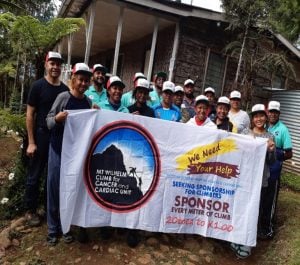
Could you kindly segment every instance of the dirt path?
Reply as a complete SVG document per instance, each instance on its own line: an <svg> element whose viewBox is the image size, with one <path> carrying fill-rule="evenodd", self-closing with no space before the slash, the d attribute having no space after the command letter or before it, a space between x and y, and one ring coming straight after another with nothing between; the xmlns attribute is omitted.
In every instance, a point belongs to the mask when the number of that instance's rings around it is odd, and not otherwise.
<svg viewBox="0 0 300 265"><path fill-rule="evenodd" d="M299 243L300 233L300 194L282 189L279 200L278 223L277 234L272 241L265 242L259 241L257 247L253 249L253 255L245 260L238 260L230 249L228 242L221 241L194 235L166 234L141 231L142 241L135 249L129 248L126 243L126 235L115 234L110 240L104 241L100 238L99 229L88 229L90 242L86 244L81 244L75 241L69 245L60 242L54 247L49 247L46 243L46 223L37 228L29 228L23 225L11 234L12 246L7 249L1 259L0 264L36 265L47 264L52 265L69 264L114 265L124 264L133 265L161 264L172 265L184 265L211 264L220 265L245 264L250 265L265 264L300 264L300 247ZM21 144L10 138L0 139L0 163L6 168L11 166L11 159ZM77 232L77 228L73 228L74 236ZM1 230L6 228L2 226Z"/></svg>

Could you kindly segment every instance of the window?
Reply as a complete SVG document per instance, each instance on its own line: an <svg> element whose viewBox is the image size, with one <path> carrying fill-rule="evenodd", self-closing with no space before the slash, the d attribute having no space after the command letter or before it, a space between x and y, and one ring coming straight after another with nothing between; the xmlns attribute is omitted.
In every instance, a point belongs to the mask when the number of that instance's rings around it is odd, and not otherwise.
<svg viewBox="0 0 300 265"><path fill-rule="evenodd" d="M272 81L272 88L284 89L285 87L285 78L283 76L275 75L274 74Z"/></svg>
<svg viewBox="0 0 300 265"><path fill-rule="evenodd" d="M222 89L222 85L224 74L224 70L225 66L226 58L225 58L218 54L210 52L209 59L208 63L206 76L205 81L205 87L203 88L209 87L209 86L214 88L216 92L217 97L221 96Z"/></svg>

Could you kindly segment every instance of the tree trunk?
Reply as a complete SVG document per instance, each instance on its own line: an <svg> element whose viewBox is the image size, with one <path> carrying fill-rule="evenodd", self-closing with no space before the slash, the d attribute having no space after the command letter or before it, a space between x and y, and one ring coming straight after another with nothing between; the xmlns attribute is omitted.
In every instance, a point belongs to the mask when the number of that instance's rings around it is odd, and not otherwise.
<svg viewBox="0 0 300 265"><path fill-rule="evenodd" d="M36 80L41 78L44 77L44 64L45 58L43 53L42 56L39 52L36 56L36 61L35 65L36 69Z"/></svg>
<svg viewBox="0 0 300 265"><path fill-rule="evenodd" d="M245 48L246 40L248 36L249 24L250 19L250 15L249 13L248 18L246 24L245 33L243 39L241 50L239 57L239 59L236 74L234 82L234 89L236 89L237 88L238 80L240 72L241 65L242 63L244 50Z"/></svg>
<svg viewBox="0 0 300 265"><path fill-rule="evenodd" d="M18 76L19 62L19 53L18 51L17 58L16 72L15 76L13 88L13 93L15 96L16 92L16 85Z"/></svg>
<svg viewBox="0 0 300 265"><path fill-rule="evenodd" d="M24 65L24 69L21 85L20 103L19 108L19 113L21 113L23 108L23 103L24 93L24 89L25 77L26 69L27 57L25 52Z"/></svg>
<svg viewBox="0 0 300 265"><path fill-rule="evenodd" d="M3 104L4 108L7 106L7 75L4 75L4 106Z"/></svg>

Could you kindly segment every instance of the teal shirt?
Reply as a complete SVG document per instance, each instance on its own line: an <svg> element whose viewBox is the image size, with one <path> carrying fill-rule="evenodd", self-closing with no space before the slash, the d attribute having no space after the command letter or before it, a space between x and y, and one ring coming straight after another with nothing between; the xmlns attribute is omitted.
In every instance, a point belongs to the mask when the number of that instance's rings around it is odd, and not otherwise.
<svg viewBox="0 0 300 265"><path fill-rule="evenodd" d="M169 109L165 109L161 104L159 104L153 107L154 111L155 117L161 119L166 120L179 122L181 119L181 113L180 109L173 104L171 106Z"/></svg>
<svg viewBox="0 0 300 265"><path fill-rule="evenodd" d="M127 108L132 105L137 101L132 97L133 91L131 91L133 90L129 91L122 95L121 101L121 105L125 106ZM150 108L151 107L153 106L151 101L149 100L148 99L147 104Z"/></svg>
<svg viewBox="0 0 300 265"><path fill-rule="evenodd" d="M274 135L276 147L284 150L288 150L292 149L292 143L290 135L287 127L279 120L274 126L270 126L268 129L268 132L272 133Z"/></svg>
<svg viewBox="0 0 300 265"><path fill-rule="evenodd" d="M152 91L151 91L149 95L150 97L150 104L147 104L152 107L153 107L159 104L160 104L161 100L162 100L161 96L157 93L156 89Z"/></svg>
<svg viewBox="0 0 300 265"><path fill-rule="evenodd" d="M100 106L101 102L103 102L107 100L107 93L105 88L103 88L101 92L98 92L92 84L88 89L89 90L85 91L85 95L92 100L92 103L97 105Z"/></svg>
<svg viewBox="0 0 300 265"><path fill-rule="evenodd" d="M100 105L99 105L101 109L103 109L115 111L126 113L129 113L129 111L126 107L121 104L119 108L116 110L109 102L107 98L105 101L100 103Z"/></svg>
<svg viewBox="0 0 300 265"><path fill-rule="evenodd" d="M128 107L134 104L136 100L132 97L132 93L133 95L132 91L130 91L126 92L126 93L122 95L121 101L121 105L122 105L126 107Z"/></svg>

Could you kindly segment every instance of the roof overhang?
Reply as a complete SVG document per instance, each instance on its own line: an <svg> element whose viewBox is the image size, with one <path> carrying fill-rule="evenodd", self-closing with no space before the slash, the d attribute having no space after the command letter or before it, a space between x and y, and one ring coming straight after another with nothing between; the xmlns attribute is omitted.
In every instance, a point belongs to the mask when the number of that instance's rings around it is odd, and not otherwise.
<svg viewBox="0 0 300 265"><path fill-rule="evenodd" d="M115 45L117 31L117 27L120 14L120 8L124 7L123 22L123 26L121 40L121 45L140 39L153 33L155 23L157 16L159 19L159 30L175 25L179 17L174 15L164 14L159 11L155 12L150 12L148 8L142 8L138 5L129 4L124 1L117 1L113 0L109 1L103 0L98 0L95 4L95 19L93 25L92 39L91 43L90 56L92 56L106 50L113 49ZM85 6L87 1L79 0L67 0L64 3L58 16L69 17L84 17L87 23L89 22L89 15L91 11L89 6ZM72 44L76 49L72 48L72 56L82 58L86 47L86 27L83 27L73 35ZM62 53L67 55L67 37L61 43Z"/></svg>
<svg viewBox="0 0 300 265"><path fill-rule="evenodd" d="M169 26L173 25L183 17L191 17L223 22L228 22L225 18L224 13L214 11L190 5L163 0L96 0L96 11L91 51L91 55L104 50L114 47L116 33L120 9L120 7L124 7L124 20L121 45L141 38L152 33L155 19L159 17L159 28L160 30ZM60 17L88 17L89 8L93 0L64 0L58 15ZM77 49L72 51L72 55L79 56L85 49L85 28L83 27L80 31L76 33L73 39L73 45ZM300 51L281 35L270 31L279 41L299 59L300 57ZM64 51L66 48L66 39L63 42Z"/></svg>

